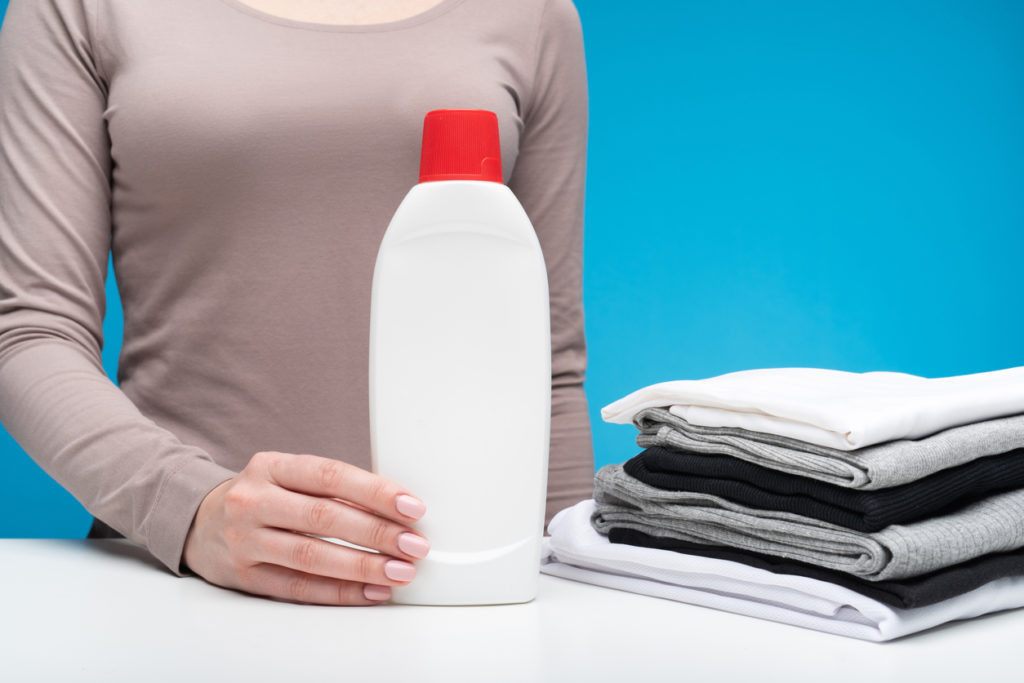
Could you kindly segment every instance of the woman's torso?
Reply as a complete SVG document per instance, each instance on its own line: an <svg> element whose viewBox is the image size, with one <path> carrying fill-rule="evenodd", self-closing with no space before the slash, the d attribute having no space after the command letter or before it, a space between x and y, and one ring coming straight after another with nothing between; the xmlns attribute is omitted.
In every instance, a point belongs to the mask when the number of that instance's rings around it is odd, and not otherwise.
<svg viewBox="0 0 1024 683"><path fill-rule="evenodd" d="M498 113L506 182L514 167L522 125L521 103L531 80L532 54L542 3L493 0L446 0L422 13L384 25L322 25L267 15L236 0L183 0L175 3L101 2L96 30L101 70L110 86L106 118L113 162L112 251L125 319L118 383L143 413L189 442L207 449L221 464L238 469L258 450L315 453L369 467L367 356L370 282L378 243L396 207L417 178L422 115L436 108L484 108Z"/></svg>

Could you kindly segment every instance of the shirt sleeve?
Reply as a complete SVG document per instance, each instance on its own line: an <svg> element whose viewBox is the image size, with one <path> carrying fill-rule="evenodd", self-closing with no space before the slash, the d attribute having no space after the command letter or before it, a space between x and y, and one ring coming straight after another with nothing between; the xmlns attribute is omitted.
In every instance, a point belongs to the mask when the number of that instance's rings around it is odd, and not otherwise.
<svg viewBox="0 0 1024 683"><path fill-rule="evenodd" d="M93 48L94 6L84 0L11 0L0 30L0 421L27 453L90 512L130 539L145 546L177 576L188 572L180 564L184 541L198 505L213 487L234 475L202 449L186 444L145 416L105 374L101 360L106 268L111 240L111 159L105 117L107 83Z"/></svg>
<svg viewBox="0 0 1024 683"><path fill-rule="evenodd" d="M582 258L584 197L588 119L588 96L582 32L579 16L571 0L548 0L543 10L536 46L534 82L525 100L519 152L509 183L535 227L547 265L550 299L552 358L552 407L548 491L545 527L556 512L592 495L594 471L593 449L587 402L583 386L587 361L582 298Z"/></svg>

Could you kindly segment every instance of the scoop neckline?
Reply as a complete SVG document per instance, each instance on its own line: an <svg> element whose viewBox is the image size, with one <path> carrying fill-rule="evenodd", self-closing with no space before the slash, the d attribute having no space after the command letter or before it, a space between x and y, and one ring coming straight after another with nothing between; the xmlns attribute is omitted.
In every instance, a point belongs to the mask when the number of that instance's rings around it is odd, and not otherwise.
<svg viewBox="0 0 1024 683"><path fill-rule="evenodd" d="M239 0L221 0L225 4L241 12L264 21L293 28L317 31L340 32L377 32L403 29L426 23L447 12L465 0L444 0L424 11L406 18L388 22L369 24L339 24L303 21L275 15L255 8Z"/></svg>

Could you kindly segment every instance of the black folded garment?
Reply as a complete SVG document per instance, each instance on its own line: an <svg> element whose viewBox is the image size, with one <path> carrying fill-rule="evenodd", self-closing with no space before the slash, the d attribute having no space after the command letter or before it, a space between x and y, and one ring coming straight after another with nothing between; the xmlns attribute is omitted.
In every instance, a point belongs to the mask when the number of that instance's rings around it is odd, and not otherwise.
<svg viewBox="0 0 1024 683"><path fill-rule="evenodd" d="M623 464L624 472L653 487L665 490L707 493L753 508L794 513L858 531L876 532L892 524L903 524L950 512L995 493L1024 487L1024 449L1017 449L1004 454L985 457L929 475L914 482L886 489L855 490L763 467L729 456L692 453L656 446L647 449Z"/></svg>
<svg viewBox="0 0 1024 683"><path fill-rule="evenodd" d="M827 569L796 561L723 546L706 545L651 535L629 528L611 527L608 535L610 542L673 551L693 555L737 562L778 574L790 574L829 582L846 588L890 606L905 609L927 606L966 593L987 583L1004 577L1024 575L1024 549L982 556L966 562L907 579L883 581L867 581L847 573Z"/></svg>

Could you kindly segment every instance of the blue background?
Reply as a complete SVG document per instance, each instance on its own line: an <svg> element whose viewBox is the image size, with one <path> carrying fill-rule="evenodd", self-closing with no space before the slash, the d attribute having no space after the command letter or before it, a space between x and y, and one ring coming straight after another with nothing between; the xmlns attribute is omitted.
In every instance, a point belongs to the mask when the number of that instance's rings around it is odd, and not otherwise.
<svg viewBox="0 0 1024 683"><path fill-rule="evenodd" d="M1024 325L1020 311L1024 226L1024 3L1011 0L951 1L690 0L646 4L640 16L628 16L619 2L576 0L584 28L591 100L584 291L590 367L587 383L598 467L634 455L632 427L601 423L599 408L641 386L670 379L699 378L755 367L808 366L860 371L893 370L928 376L963 374L1024 365ZM91 519L82 507L33 463L5 432L0 431L0 536L83 537ZM122 312L110 273L103 363L115 378Z"/></svg>

